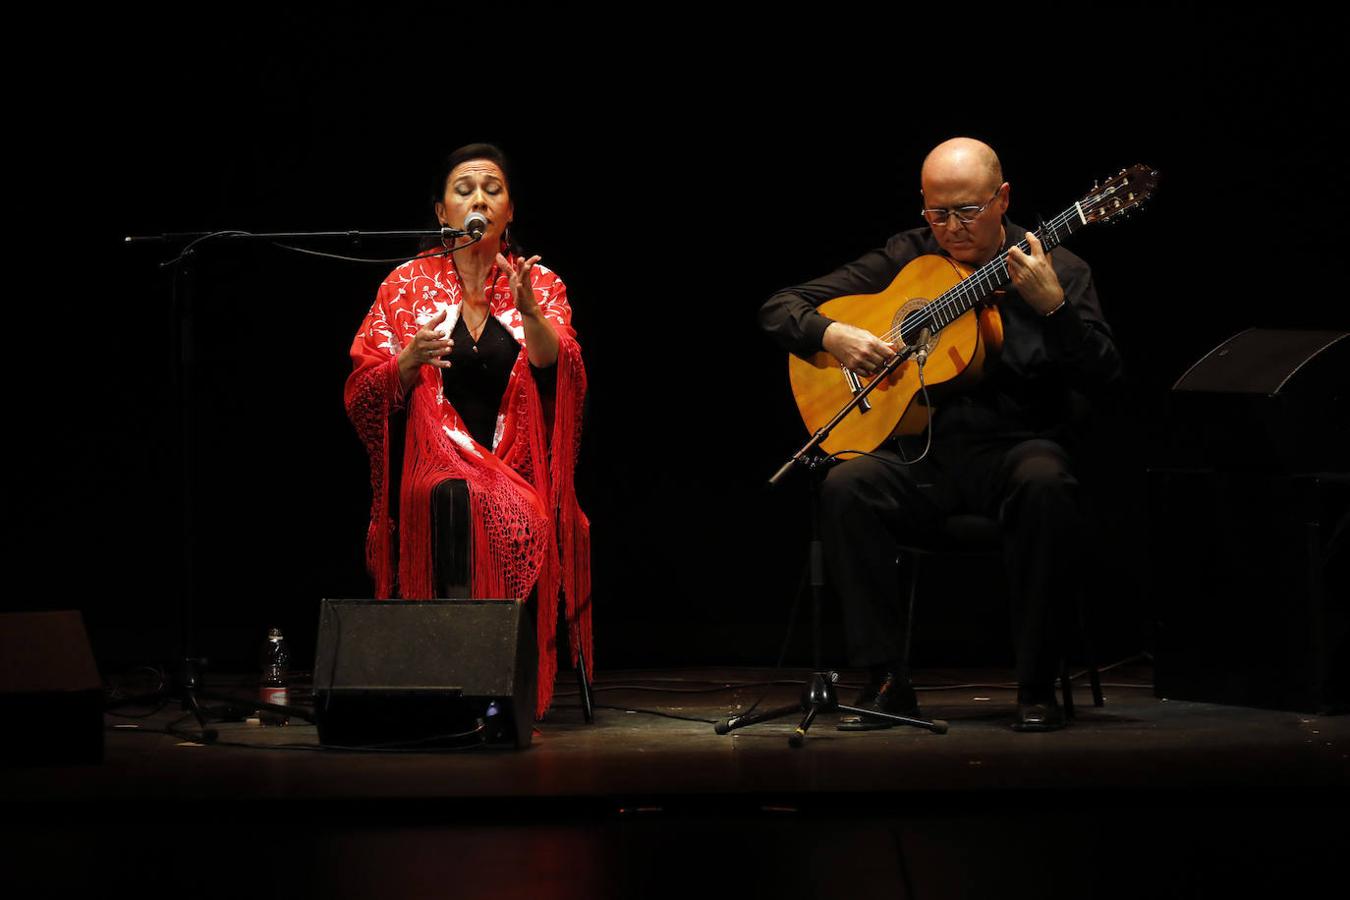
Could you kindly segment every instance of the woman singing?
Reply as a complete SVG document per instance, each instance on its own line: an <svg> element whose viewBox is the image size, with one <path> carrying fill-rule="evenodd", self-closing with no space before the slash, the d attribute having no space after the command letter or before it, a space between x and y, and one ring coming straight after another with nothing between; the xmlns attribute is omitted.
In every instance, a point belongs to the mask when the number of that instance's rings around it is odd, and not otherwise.
<svg viewBox="0 0 1350 900"><path fill-rule="evenodd" d="M373 501L366 556L378 598L428 599L434 596L431 493L444 480L462 480L468 488L470 520L470 593L475 598L524 598L536 590L539 664L537 715L542 716L551 701L556 664L554 645L559 591L565 596L573 661L582 648L588 668L592 660L588 523L576 500L573 481L586 379L563 282L534 256L526 258L515 248L508 231L514 215L507 160L493 144L471 144L450 153L437 184L434 207L439 223L461 230L472 213L486 221L481 239L458 238L440 255L425 254L396 268L384 281L350 348L354 368L344 388L347 412L371 457ZM405 419L395 525L390 496L390 427Z"/></svg>

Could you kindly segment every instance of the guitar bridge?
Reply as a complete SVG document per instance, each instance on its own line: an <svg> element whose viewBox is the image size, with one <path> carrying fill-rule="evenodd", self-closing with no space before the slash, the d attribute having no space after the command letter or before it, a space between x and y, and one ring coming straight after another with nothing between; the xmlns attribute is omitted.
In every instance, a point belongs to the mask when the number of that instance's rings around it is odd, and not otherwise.
<svg viewBox="0 0 1350 900"><path fill-rule="evenodd" d="M846 381L852 394L856 396L863 389L863 385L860 379L855 372L845 367L841 367ZM863 414L871 410L871 404L867 399L863 399L858 405L857 410Z"/></svg>

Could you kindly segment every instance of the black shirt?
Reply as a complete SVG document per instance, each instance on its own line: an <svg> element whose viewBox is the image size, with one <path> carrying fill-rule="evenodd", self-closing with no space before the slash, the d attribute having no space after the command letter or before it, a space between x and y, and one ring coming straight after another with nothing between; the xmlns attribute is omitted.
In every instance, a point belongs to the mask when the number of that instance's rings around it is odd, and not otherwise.
<svg viewBox="0 0 1350 900"><path fill-rule="evenodd" d="M478 340L473 340L461 315L451 335L454 345L448 358L452 368L442 370L444 395L460 416L473 439L486 448L493 449L497 418L504 393L521 348L509 331L496 317L489 315ZM549 390L554 383L556 367L539 368L530 366L541 392Z"/></svg>

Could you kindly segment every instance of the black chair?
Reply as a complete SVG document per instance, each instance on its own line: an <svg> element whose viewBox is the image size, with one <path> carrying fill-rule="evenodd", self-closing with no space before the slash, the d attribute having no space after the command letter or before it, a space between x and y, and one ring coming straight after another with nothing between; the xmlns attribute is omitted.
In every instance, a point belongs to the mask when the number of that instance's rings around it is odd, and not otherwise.
<svg viewBox="0 0 1350 900"><path fill-rule="evenodd" d="M437 598L458 599L470 597L470 510L467 483L461 479L445 479L433 489L431 500L432 506L431 526L433 550L433 581Z"/></svg>
<svg viewBox="0 0 1350 900"><path fill-rule="evenodd" d="M993 557L1001 567L1003 555L1003 537L997 521L983 515L959 514L946 517L939 530L922 540L900 545L900 563L908 562L907 624L902 660L908 666L922 559L944 556ZM1083 599L1080 595L1076 604L1081 652L1089 677L1094 707L1102 707L1104 703L1099 674L1089 639ZM1066 652L1060 661L1060 679L1063 709L1068 719L1075 717L1066 643Z"/></svg>

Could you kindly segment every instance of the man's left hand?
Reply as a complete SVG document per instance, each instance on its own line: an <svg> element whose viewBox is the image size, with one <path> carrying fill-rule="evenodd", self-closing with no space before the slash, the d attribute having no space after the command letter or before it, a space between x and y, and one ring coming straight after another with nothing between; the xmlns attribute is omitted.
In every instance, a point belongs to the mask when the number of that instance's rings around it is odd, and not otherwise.
<svg viewBox="0 0 1350 900"><path fill-rule="evenodd" d="M1027 232L1027 239L1031 254L1024 253L1016 245L1009 249L1007 260L1008 268L1013 285L1026 303L1042 315L1048 315L1064 303L1064 291L1052 266L1051 259L1034 233Z"/></svg>

